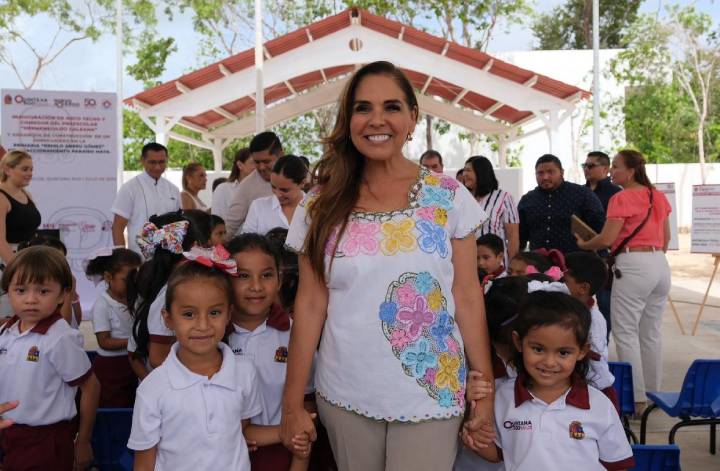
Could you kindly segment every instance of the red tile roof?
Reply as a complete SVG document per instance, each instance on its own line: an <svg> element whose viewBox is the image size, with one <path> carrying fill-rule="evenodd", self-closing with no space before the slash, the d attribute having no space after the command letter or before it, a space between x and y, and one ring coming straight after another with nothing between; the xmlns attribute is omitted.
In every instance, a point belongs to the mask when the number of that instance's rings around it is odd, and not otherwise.
<svg viewBox="0 0 720 471"><path fill-rule="evenodd" d="M486 53L457 44L394 21L357 8L352 8L264 43L270 56L275 57L309 43L308 33L315 40L350 26L352 17L358 17L360 25L397 39L402 31L402 41L440 55L447 46L444 56L472 67L483 68L492 60L492 65L488 72L521 85L536 75L538 80L531 88L561 99L567 99L576 95L587 98L590 93L579 88L494 58ZM134 99L152 106L180 95L176 81L190 89L201 87L224 77L221 66L234 73L254 66L254 49L250 49L139 93L125 100L126 104L134 106ZM289 82L295 91L299 92L323 83L323 71L327 80L354 70L354 65L341 65L292 78ZM427 92L452 102L462 90L462 87L434 77L427 88ZM496 100L470 91L458 103L469 109L483 112L496 104ZM198 115L183 117L186 121L207 128L223 124L229 120L211 109ZM491 117L515 124L533 114L529 111L516 109L505 104L493 112ZM265 104L269 105L294 94L285 83L271 85L265 89ZM251 97L246 96L221 106L226 111L238 115L252 111L255 105ZM404 70L417 89L422 89L429 76L412 70Z"/></svg>

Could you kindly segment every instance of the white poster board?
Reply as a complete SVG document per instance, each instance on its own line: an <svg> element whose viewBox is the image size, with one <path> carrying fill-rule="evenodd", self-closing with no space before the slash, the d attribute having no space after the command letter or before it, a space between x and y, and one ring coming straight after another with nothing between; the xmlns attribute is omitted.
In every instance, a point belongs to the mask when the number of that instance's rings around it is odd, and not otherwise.
<svg viewBox="0 0 720 471"><path fill-rule="evenodd" d="M2 89L0 93L2 97L1 119L2 143L6 149L25 149L32 155L34 168L33 179L29 189L42 215L41 229L59 229L62 240L68 249L68 258L77 282L77 290L86 314L98 294L98 289L87 280L83 272L83 261L100 248L112 245L110 209L117 191L117 119L116 115L117 97L112 93L66 92Z"/></svg>
<svg viewBox="0 0 720 471"><path fill-rule="evenodd" d="M655 185L656 189L664 193L670 204L672 211L669 216L670 230L671 236L668 247L669 250L679 250L678 225L677 198L676 196L675 183L657 183Z"/></svg>
<svg viewBox="0 0 720 471"><path fill-rule="evenodd" d="M720 185L714 184L712 185L693 185L692 206L691 253L701 253L720 254Z"/></svg>

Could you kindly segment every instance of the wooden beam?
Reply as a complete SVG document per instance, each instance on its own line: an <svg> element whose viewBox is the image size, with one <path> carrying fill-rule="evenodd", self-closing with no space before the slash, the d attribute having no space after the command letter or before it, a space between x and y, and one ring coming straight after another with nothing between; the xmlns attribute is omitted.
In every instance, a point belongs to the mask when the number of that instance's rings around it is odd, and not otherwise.
<svg viewBox="0 0 720 471"><path fill-rule="evenodd" d="M228 76L232 74L232 73L226 66L221 63L218 66L220 71L224 76Z"/></svg>

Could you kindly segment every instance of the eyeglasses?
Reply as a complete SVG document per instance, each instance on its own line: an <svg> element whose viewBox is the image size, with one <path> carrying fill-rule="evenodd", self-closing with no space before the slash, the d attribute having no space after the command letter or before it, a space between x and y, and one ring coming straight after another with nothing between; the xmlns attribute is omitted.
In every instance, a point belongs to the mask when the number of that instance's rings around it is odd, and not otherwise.
<svg viewBox="0 0 720 471"><path fill-rule="evenodd" d="M601 164L591 163L584 163L580 166L584 169L591 170L596 167L600 167L602 166Z"/></svg>

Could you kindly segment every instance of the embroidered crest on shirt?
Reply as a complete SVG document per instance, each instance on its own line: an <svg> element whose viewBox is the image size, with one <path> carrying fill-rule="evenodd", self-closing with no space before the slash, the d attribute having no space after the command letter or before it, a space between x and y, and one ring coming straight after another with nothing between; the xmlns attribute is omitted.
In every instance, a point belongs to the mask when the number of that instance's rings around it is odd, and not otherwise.
<svg viewBox="0 0 720 471"><path fill-rule="evenodd" d="M274 358L275 362L286 363L287 363L288 354L288 350L286 346L282 346L278 347L275 353Z"/></svg>
<svg viewBox="0 0 720 471"><path fill-rule="evenodd" d="M569 426L569 434L571 438L578 440L582 440L585 436L585 434L581 422L577 421L572 421Z"/></svg>
<svg viewBox="0 0 720 471"><path fill-rule="evenodd" d="M386 297L379 307L379 315L384 336L388 341L405 374L415 379L418 385L426 390L428 394L444 408L464 407L466 365L462 347L453 334L455 327L454 319L447 310L447 302L442 293L440 284L428 271L419 273L405 273L389 287Z"/></svg>
<svg viewBox="0 0 720 471"><path fill-rule="evenodd" d="M28 351L26 359L26 361L37 362L39 361L40 352L37 346L32 346Z"/></svg>
<svg viewBox="0 0 720 471"><path fill-rule="evenodd" d="M7 353L7 349L3 347L4 348L0 348L0 355L8 354Z"/></svg>

